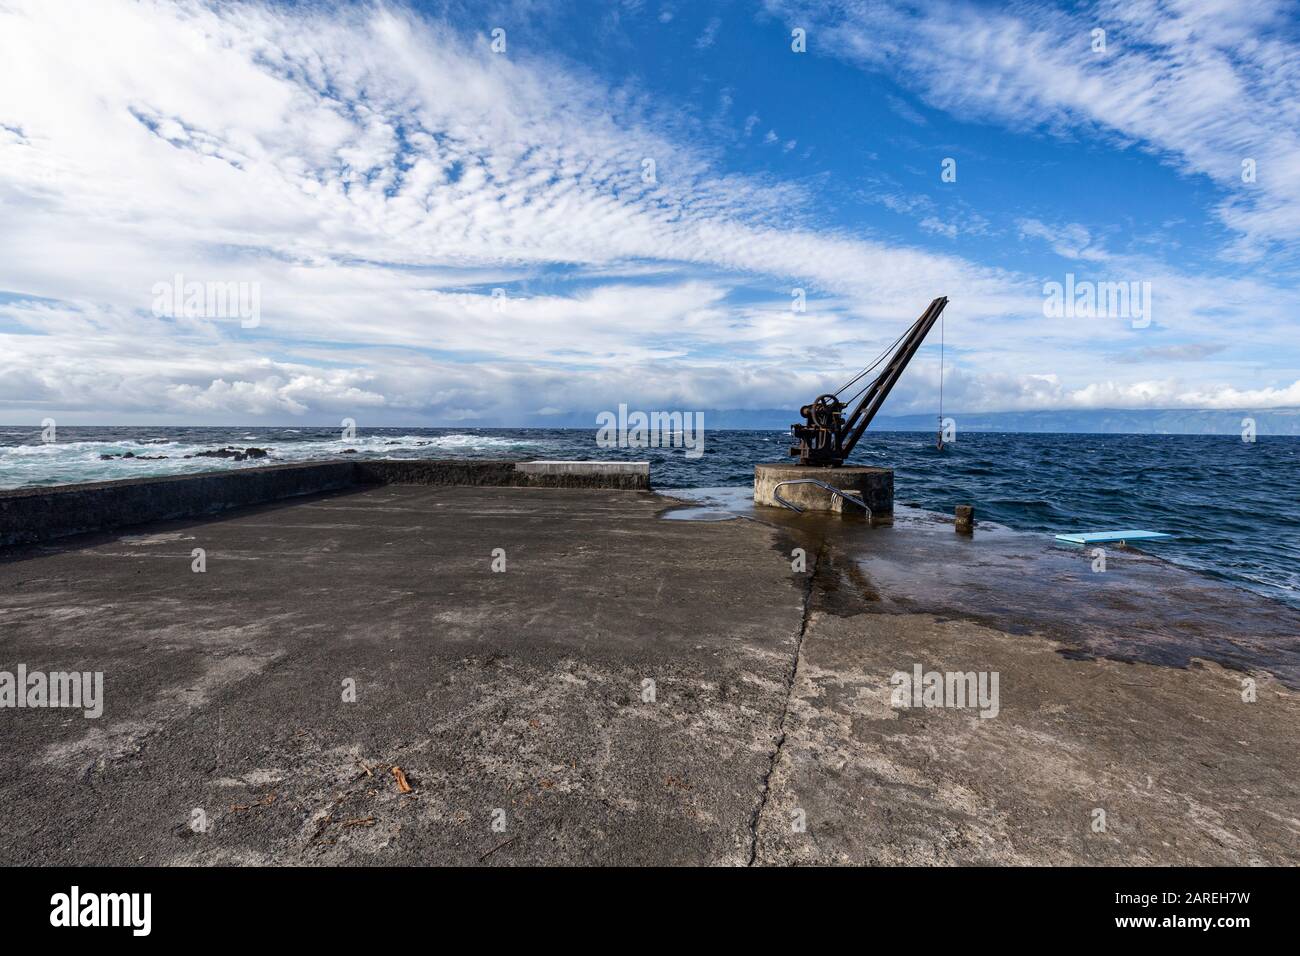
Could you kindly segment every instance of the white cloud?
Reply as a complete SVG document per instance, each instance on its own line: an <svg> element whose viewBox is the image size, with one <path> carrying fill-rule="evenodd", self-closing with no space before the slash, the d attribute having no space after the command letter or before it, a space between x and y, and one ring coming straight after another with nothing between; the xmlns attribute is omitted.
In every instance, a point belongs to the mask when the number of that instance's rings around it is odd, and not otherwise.
<svg viewBox="0 0 1300 956"><path fill-rule="evenodd" d="M1004 8L941 0L915 7L850 0L824 4L790 0L768 0L768 7L798 22L819 21L820 48L910 82L930 105L967 120L987 119L1017 128L1044 126L1087 136L1100 133L1119 145L1136 144L1186 173L1203 175L1224 191L1215 212L1238 236L1225 255L1252 260L1300 239L1300 49L1294 33L1295 5L1287 0L1258 0L1249 4L1198 0L1105 0L1069 13L1041 5ZM1242 161L1255 159L1259 178L1252 185L1242 182ZM1092 29L1106 28L1106 52L1092 50Z"/></svg>
<svg viewBox="0 0 1300 956"><path fill-rule="evenodd" d="M1017 221L1021 237L1036 238L1045 241L1057 255L1069 259L1087 261L1102 261L1107 259L1108 255L1100 243L1095 240L1085 226L1075 223L1069 223L1050 227L1037 219L1027 218Z"/></svg>
<svg viewBox="0 0 1300 956"><path fill-rule="evenodd" d="M1091 381L1138 388L1109 369L1102 353L1134 341L1122 325L1071 326L1042 320L1040 279L881 239L817 228L816 197L803 185L720 172L707 150L684 143L671 118L548 60L492 55L482 43L393 7L334 8L107 1L80 6L72 19L59 3L10 0L0 10L0 288L31 299L0 304L0 408L232 420L355 413L469 418L525 408L584 409L633 400L650 407L793 407L876 353L938 293L952 296L947 329L961 343L970 403L1067 402ZM1163 304L1158 323L1188 336L1221 334L1226 315L1244 341L1265 340L1286 317L1268 288L1246 281L1206 287L1153 266ZM179 273L197 280L258 282L262 324L249 330L228 316L174 321L149 315L152 286ZM895 410L927 401L938 369L927 350ZM1243 388L1253 372L1227 354L1215 365L1225 384L1189 385L1187 395ZM809 290L809 314L790 312L789 288ZM1068 373L1069 384L1044 385L1043 374ZM948 221L931 216L929 228L952 236ZM654 159L656 183L643 180L645 159Z"/></svg>
<svg viewBox="0 0 1300 956"><path fill-rule="evenodd" d="M695 44L696 49L700 50L704 50L714 45L722 23L721 19L717 17L711 17L707 23L704 29L696 39Z"/></svg>
<svg viewBox="0 0 1300 956"><path fill-rule="evenodd" d="M921 219L918 224L923 229L955 239L958 234L958 228L955 223L943 221L933 216L928 216Z"/></svg>

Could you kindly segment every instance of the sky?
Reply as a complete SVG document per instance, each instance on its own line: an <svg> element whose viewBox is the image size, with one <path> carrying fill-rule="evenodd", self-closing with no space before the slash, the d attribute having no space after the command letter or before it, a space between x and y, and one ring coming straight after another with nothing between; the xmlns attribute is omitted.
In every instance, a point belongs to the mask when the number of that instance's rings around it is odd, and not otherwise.
<svg viewBox="0 0 1300 956"><path fill-rule="evenodd" d="M236 3L0 0L0 423L227 424L516 425L605 410L795 409L864 367L940 294L950 305L901 381L884 409L896 415L936 412L941 378L946 412L1173 408L1266 409L1300 404L1300 11L1295 3L1171 0L1088 3L620 2ZM1052 283L1074 290L1121 282L1143 310L1050 308Z"/></svg>

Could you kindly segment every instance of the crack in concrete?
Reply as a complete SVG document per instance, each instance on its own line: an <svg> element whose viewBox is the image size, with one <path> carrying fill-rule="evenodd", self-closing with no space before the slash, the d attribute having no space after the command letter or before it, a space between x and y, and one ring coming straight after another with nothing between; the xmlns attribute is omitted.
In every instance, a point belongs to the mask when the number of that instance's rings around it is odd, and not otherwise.
<svg viewBox="0 0 1300 956"><path fill-rule="evenodd" d="M778 726L777 740L770 757L768 767L764 775L759 800L750 820L750 845L747 866L755 866L758 850L758 828L770 794L771 779L782 752L786 738L785 725L795 684L804 639L812 611L812 598L816 577L821 566L826 547L824 542L818 552L804 586L803 609L791 667L786 683L786 694Z"/></svg>

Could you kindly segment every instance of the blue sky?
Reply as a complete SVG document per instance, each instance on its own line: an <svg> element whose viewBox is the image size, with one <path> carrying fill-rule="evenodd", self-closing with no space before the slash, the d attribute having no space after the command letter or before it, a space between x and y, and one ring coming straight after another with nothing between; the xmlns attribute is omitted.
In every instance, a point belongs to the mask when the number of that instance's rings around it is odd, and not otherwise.
<svg viewBox="0 0 1300 956"><path fill-rule="evenodd" d="M1300 212L1300 20L1295 3L918 4L585 2L316 4L52 3L18 0L0 14L0 420L82 423L505 423L613 409L793 409L871 360L935 295L946 294L944 390L950 412L1125 408L1263 409L1300 405L1300 337L1295 333ZM1045 283L1120 283L1149 299L1146 315L1045 315ZM885 408L892 415L934 411L941 368L933 335ZM158 288L201 283L190 313L158 308ZM207 284L239 286L248 316ZM806 312L792 309L793 289L804 289Z"/></svg>

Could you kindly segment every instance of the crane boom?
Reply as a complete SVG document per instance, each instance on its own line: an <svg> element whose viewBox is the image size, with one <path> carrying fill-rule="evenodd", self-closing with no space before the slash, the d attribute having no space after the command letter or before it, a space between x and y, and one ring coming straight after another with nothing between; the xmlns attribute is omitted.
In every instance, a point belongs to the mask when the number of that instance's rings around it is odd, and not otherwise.
<svg viewBox="0 0 1300 956"><path fill-rule="evenodd" d="M799 458L799 464L838 468L847 459L947 304L948 298L941 296L932 301L929 306L887 353L888 360L877 376L848 401L861 397L846 420L843 414L848 404L839 399L839 393L824 394L799 410L805 421L791 426L791 433L800 443L790 448L790 454ZM844 391L859 379L860 375L839 391Z"/></svg>

